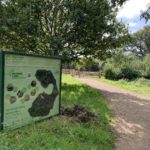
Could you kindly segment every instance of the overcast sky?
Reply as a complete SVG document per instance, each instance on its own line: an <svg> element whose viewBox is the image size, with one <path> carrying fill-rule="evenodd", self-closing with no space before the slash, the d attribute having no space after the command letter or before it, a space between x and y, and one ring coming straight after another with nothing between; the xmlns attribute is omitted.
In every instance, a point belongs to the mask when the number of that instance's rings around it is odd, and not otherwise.
<svg viewBox="0 0 150 150"><path fill-rule="evenodd" d="M146 9L148 5L149 2L150 4L150 0L128 0L120 10L117 16L118 19L123 21L124 23L128 25L130 33L131 31L132 33L137 31L143 28L144 26L149 25L150 25L150 21L149 20L146 24L144 19L141 20L140 17L141 11L147 10Z"/></svg>

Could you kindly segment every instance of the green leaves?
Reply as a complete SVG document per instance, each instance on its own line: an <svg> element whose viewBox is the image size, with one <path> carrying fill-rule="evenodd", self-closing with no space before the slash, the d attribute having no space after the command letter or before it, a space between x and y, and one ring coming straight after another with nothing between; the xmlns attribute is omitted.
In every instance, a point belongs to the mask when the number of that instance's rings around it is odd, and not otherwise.
<svg viewBox="0 0 150 150"><path fill-rule="evenodd" d="M150 53L150 26L146 26L145 28L137 32L132 35L132 40L129 45L129 46L131 50L132 51L136 54L141 57L144 57L145 55Z"/></svg>
<svg viewBox="0 0 150 150"><path fill-rule="evenodd" d="M46 0L42 1L38 0L9 0L6 2L3 1L0 6L1 13L0 18L2 21L0 25L1 32L0 33L1 48L5 48L11 50L22 50L26 52L33 52L46 54L53 55L60 55L66 60L72 60L76 59L81 56L92 56L100 58L103 58L110 54L110 50L119 46L125 41L123 39L127 32L124 26L116 20L116 14L118 6L123 4L124 0L113 0L108 2L107 0Z"/></svg>
<svg viewBox="0 0 150 150"><path fill-rule="evenodd" d="M143 11L141 15L141 18L145 19L146 23L150 18L150 2L149 5L146 11Z"/></svg>

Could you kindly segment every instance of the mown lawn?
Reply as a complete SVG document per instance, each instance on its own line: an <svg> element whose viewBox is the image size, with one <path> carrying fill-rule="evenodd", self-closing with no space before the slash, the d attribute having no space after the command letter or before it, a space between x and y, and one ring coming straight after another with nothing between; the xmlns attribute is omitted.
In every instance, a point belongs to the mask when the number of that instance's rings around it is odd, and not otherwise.
<svg viewBox="0 0 150 150"><path fill-rule="evenodd" d="M100 94L100 92L85 85L83 85L74 79L69 76L63 76L62 93L62 106L71 106L75 104L79 104L87 108L87 110L95 113L98 117L96 121L92 121L88 123L80 123L70 118L64 117L65 116L60 116L27 126L13 131L7 131L0 133L0 150L112 150L114 143L114 136L109 125L111 116L110 110L108 108L104 98Z"/></svg>
<svg viewBox="0 0 150 150"><path fill-rule="evenodd" d="M142 78L137 79L132 81L122 80L115 81L111 80L108 80L104 78L100 78L102 79L97 79L103 82L108 83L121 88L128 90L132 92L133 92L147 96L150 96L150 80Z"/></svg>

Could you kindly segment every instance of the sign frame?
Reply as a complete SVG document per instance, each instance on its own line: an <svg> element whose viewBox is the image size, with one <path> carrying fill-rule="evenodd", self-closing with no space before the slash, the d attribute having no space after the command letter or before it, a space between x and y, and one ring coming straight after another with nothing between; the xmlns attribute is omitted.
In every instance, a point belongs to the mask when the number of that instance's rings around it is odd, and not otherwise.
<svg viewBox="0 0 150 150"><path fill-rule="evenodd" d="M52 117L60 115L61 105L61 91L62 75L62 59L60 57L50 56L39 55L33 54L20 53L12 51L6 51L0 50L0 131L3 130L4 130L4 124L3 126L4 120L4 90L5 86L4 88L5 80L5 55L9 54L12 55L27 56L31 57L46 58L50 59L59 60L60 62L60 72L59 77L60 75L59 84L59 110L58 114L47 117L41 120L45 120L49 118L53 118ZM19 128L26 125L21 125L21 126L17 128ZM42 121L40 120L36 121L34 122L37 122Z"/></svg>

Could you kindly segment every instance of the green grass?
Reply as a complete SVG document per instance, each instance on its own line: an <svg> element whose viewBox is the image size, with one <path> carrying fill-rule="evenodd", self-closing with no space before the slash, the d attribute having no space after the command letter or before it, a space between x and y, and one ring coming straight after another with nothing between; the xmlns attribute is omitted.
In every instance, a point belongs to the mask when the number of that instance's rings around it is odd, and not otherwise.
<svg viewBox="0 0 150 150"><path fill-rule="evenodd" d="M11 131L7 131L0 133L0 150L112 150L114 143L114 135L111 130L109 123L110 123L111 114L108 108L104 98L101 96L100 92L87 86L80 83L71 77L69 76L63 76L62 95L62 106L71 106L75 104L79 104L84 106L90 111L95 112L98 117L98 119L85 124L79 123L69 118L60 116L37 123L15 130Z"/></svg>
<svg viewBox="0 0 150 150"><path fill-rule="evenodd" d="M111 80L108 80L104 78L100 78L102 79L97 79L103 82L108 83L115 86L125 89L129 91L133 92L147 96L150 96L150 80L142 78L137 79L132 81L122 80L115 81Z"/></svg>

